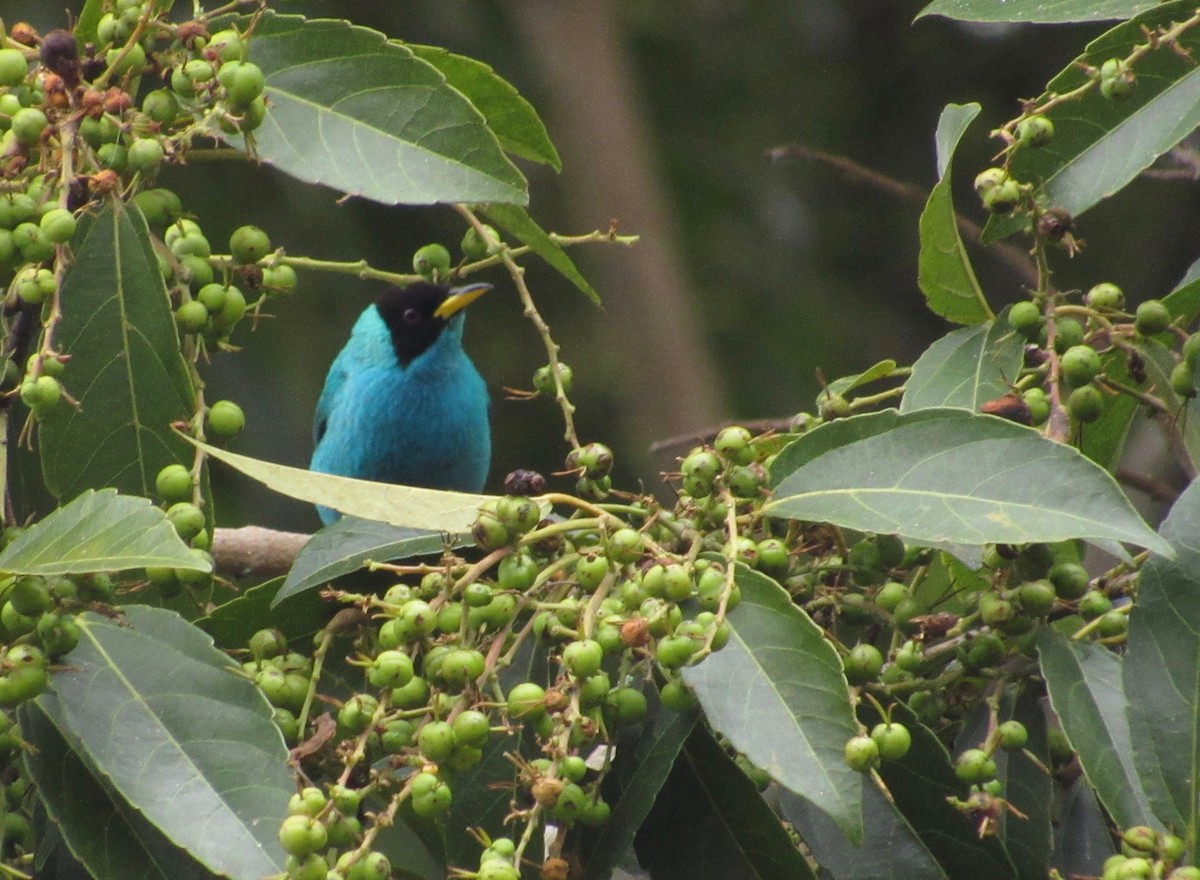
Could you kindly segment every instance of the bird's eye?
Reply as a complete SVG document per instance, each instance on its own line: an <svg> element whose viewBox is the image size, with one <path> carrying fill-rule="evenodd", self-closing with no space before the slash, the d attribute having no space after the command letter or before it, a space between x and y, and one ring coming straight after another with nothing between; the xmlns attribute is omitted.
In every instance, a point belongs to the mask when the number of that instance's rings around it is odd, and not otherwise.
<svg viewBox="0 0 1200 880"><path fill-rule="evenodd" d="M407 308L403 314L403 320L407 325L414 326L422 322L422 317L419 311L414 308Z"/></svg>

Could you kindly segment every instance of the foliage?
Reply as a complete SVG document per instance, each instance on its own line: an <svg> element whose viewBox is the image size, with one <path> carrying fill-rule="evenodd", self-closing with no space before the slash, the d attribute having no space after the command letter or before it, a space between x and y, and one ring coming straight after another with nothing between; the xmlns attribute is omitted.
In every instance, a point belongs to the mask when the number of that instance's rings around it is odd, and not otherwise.
<svg viewBox="0 0 1200 880"><path fill-rule="evenodd" d="M598 302L567 250L586 243L632 242L611 230L574 236L545 232L526 211L526 180L508 154L559 169L559 156L534 109L489 66L432 46L408 46L351 23L279 14L248 0L183 19L163 0L87 0L71 33L12 23L0 49L0 267L7 282L4 417L26 412L19 440L38 451L45 485L62 506L27 527L6 523L0 555L0 753L6 785L2 859L9 875L371 879L387 877L603 877L634 859L653 876L878 877L1199 877L1197 534L1200 494L1189 486L1156 532L1127 498L1116 467L1138 413L1156 418L1192 472L1198 460L1194 270L1173 294L1128 308L1122 290L1100 279L1083 296L1054 287L1054 267L1076 252L1075 218L1169 151L1195 125L1191 55L1200 26L1196 4L1010 2L1004 21L1120 20L999 130L999 163L974 177L992 240L1020 233L1032 246L1030 296L998 314L976 275L953 202L951 157L980 107L949 105L936 131L937 181L921 218L920 286L932 311L959 325L906 369L890 361L828 384L808 412L759 435L731 425L688 453L666 483L670 501L613 486L611 451L577 436L567 368L524 275L537 256ZM522 397L552 401L564 423L566 492L533 472L513 471L502 498L378 484L283 467L225 450L246 419L237 403L207 400L201 370L209 357L232 357L258 318L293 305L297 269L392 281L454 281L490 271L510 284L544 344L546 363ZM447 204L465 223L459 260L418 258L414 274L291 254L255 227L239 226L221 254L171 191L155 186L160 167L237 156L268 163L294 178L389 204ZM214 575L218 518L206 476L214 459L282 493L347 514L313 538L285 576L258 584ZM934 2L922 13L995 20L994 2Z"/></svg>

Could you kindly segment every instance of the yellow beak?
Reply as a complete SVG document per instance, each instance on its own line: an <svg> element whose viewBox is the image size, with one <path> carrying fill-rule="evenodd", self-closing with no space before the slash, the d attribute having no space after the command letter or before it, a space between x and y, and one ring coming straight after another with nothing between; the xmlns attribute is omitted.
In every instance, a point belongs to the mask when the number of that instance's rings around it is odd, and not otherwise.
<svg viewBox="0 0 1200 880"><path fill-rule="evenodd" d="M486 283L478 283L451 289L447 297L438 307L434 313L436 317L447 320L475 300L493 288L493 285Z"/></svg>

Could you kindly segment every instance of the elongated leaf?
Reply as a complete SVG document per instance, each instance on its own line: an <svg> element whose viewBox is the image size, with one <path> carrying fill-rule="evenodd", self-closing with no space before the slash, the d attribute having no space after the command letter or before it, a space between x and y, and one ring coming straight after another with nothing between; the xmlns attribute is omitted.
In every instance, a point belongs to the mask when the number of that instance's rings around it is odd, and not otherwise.
<svg viewBox="0 0 1200 880"><path fill-rule="evenodd" d="M524 208L513 205L492 204L484 207L482 211L486 217L516 237L525 244L596 304L600 303L600 296L578 270L564 249L551 239L531 217Z"/></svg>
<svg viewBox="0 0 1200 880"><path fill-rule="evenodd" d="M1053 865L1063 877L1080 876L1100 876L1105 859L1116 853L1108 821L1087 780L1082 777L1077 779L1064 799L1056 829Z"/></svg>
<svg viewBox="0 0 1200 880"><path fill-rule="evenodd" d="M405 44L418 57L432 65L445 77L448 84L464 94L483 115L489 127L504 149L527 159L549 165L557 171L562 171L561 159L535 109L515 88L488 65L478 60L453 53L442 48L411 44Z"/></svg>
<svg viewBox="0 0 1200 880"><path fill-rule="evenodd" d="M284 857L276 835L295 785L286 765L287 752L266 702L251 682L239 675L232 660L212 647L209 637L170 611L130 605L122 622L87 613L80 620L82 637L69 662L53 678L50 692L55 699L39 703L52 722L75 746L82 761L106 778L108 786L179 847L213 871L248 880L283 871Z"/></svg>
<svg viewBox="0 0 1200 880"><path fill-rule="evenodd" d="M259 19L250 48L250 59L262 68L266 81L267 117L252 137L257 158L296 178L387 204L426 204L460 202L527 203L525 179L506 156L478 110L431 64L415 56L409 48L388 41L384 34L342 21L269 14ZM227 139L239 145L240 135Z"/></svg>
<svg viewBox="0 0 1200 880"><path fill-rule="evenodd" d="M723 880L727 878L752 878L756 880L810 880L815 876L751 781L715 741L704 726L696 725L636 842L640 862L656 880Z"/></svg>
<svg viewBox="0 0 1200 880"><path fill-rule="evenodd" d="M443 880L448 875L445 859L436 852L437 846L432 846L404 822L395 822L382 829L376 840L375 849L387 856L392 865L392 877L396 880Z"/></svg>
<svg viewBox="0 0 1200 880"><path fill-rule="evenodd" d="M168 298L141 215L114 200L83 225L76 239L75 260L62 281L63 315L55 339L72 358L62 381L80 403L79 409L62 404L43 416L38 440L46 486L59 498L71 498L86 489L112 487L126 493L150 496L158 470L171 463L190 464L191 450L170 430L173 422L190 417L195 395L182 357Z"/></svg>
<svg viewBox="0 0 1200 880"><path fill-rule="evenodd" d="M383 562L440 552L449 544L470 545L474 543L468 532L450 536L440 532L397 527L355 517L344 517L315 534L300 552L272 604L277 604L290 597L325 584L336 578L360 569L368 561Z"/></svg>
<svg viewBox="0 0 1200 880"><path fill-rule="evenodd" d="M100 0L86 0L77 20L73 31L76 41L81 49L89 42L94 43L98 41L97 34L97 26L104 13L104 3Z"/></svg>
<svg viewBox="0 0 1200 880"><path fill-rule="evenodd" d="M920 218L920 249L918 282L931 310L950 321L963 324L978 324L993 317L959 234L951 189L951 162L954 151L965 130L981 110L978 104L959 105L949 104L943 111L937 127L936 139L939 180L932 190Z"/></svg>
<svg viewBox="0 0 1200 880"><path fill-rule="evenodd" d="M1170 312L1173 319L1179 322L1184 326L1190 325L1200 314L1200 259L1189 267L1184 276L1172 291L1162 300Z"/></svg>
<svg viewBox="0 0 1200 880"><path fill-rule="evenodd" d="M1156 5L1159 0L1000 0L934 0L917 15L917 19L933 15L968 21L1061 23L1112 20L1129 18Z"/></svg>
<svg viewBox="0 0 1200 880"><path fill-rule="evenodd" d="M68 740L67 733L55 726L54 719L62 717L52 694L21 706L20 719L22 736L32 747L24 752L25 767L70 854L84 866L95 880L127 880L134 877L146 880L207 880L213 875L172 844L139 813L106 786L105 779L81 759L78 743Z"/></svg>
<svg viewBox="0 0 1200 880"><path fill-rule="evenodd" d="M1153 388L1155 395L1162 399L1169 410L1181 414L1177 426L1183 449L1194 471L1200 463L1200 400L1195 396L1185 399L1175 392L1169 377L1177 362L1171 349L1154 339L1147 339L1136 342L1136 350L1141 355L1148 382Z"/></svg>
<svg viewBox="0 0 1200 880"><path fill-rule="evenodd" d="M1130 97L1118 102L1103 97L1096 88L1047 112L1055 127L1054 141L1044 147L1017 150L1010 169L1015 179L1036 184L1038 197L1046 204L1064 208L1076 218L1103 199L1120 190L1161 155L1169 150L1200 124L1200 68L1165 45L1136 62L1137 87ZM1099 67L1110 58L1125 58L1136 45L1146 42L1143 27L1152 30L1186 18L1195 10L1190 2L1159 3L1130 21L1120 25L1090 43L1083 54L1048 83L1047 92L1061 94L1077 88L1087 81L1086 67ZM991 242L1028 226L1028 216L992 216L984 230L984 243ZM1190 53L1200 49L1200 36L1194 28L1179 37L1178 47Z"/></svg>
<svg viewBox="0 0 1200 880"><path fill-rule="evenodd" d="M1051 812L1054 782L1046 768L1050 761L1047 744L1045 715L1033 690L1027 687L1022 694L1014 696L1010 689L1002 699L998 720L1002 723L1013 719L1022 723L1028 732L1028 739L1024 750L1012 752L996 752L997 776L1003 783L1004 797L1016 812L1005 811L998 819L998 834L1016 870L1017 876L1023 880L1043 880L1047 877L1052 849Z"/></svg>
<svg viewBox="0 0 1200 880"><path fill-rule="evenodd" d="M1191 838L1200 827L1196 796L1200 790L1200 730L1195 722L1200 711L1200 497L1200 484L1194 481L1178 499L1159 531L1176 550L1176 559L1151 558L1143 568L1136 606L1132 612L1122 678L1124 693L1129 696L1128 711L1134 762L1157 818Z"/></svg>
<svg viewBox="0 0 1200 880"><path fill-rule="evenodd" d="M910 541L961 544L1050 542L1078 538L1094 541L1128 541L1164 554L1172 549L1145 524L1109 474L1070 447L1043 438L1038 432L999 418L955 409L926 409L902 415L890 410L822 424L782 449L771 469L776 496L765 508L770 515L825 522L866 532L897 534Z"/></svg>
<svg viewBox="0 0 1200 880"><path fill-rule="evenodd" d="M1012 880L1017 874L1005 849L995 837L980 837L969 818L949 803L947 798L965 799L968 793L966 785L957 779L948 754L938 738L901 703L891 707L892 720L902 723L912 732L913 745L902 759L883 762L879 771L897 808L949 877L976 880Z"/></svg>
<svg viewBox="0 0 1200 880"><path fill-rule="evenodd" d="M469 530L481 505L494 496L488 496L379 483L319 473L258 460L197 442L207 454L281 494L304 501L332 508L346 514L401 527L442 531L454 534Z"/></svg>
<svg viewBox="0 0 1200 880"><path fill-rule="evenodd" d="M15 574L57 575L120 571L145 567L168 567L210 572L212 566L183 543L163 512L144 498L119 495L115 490L88 491L28 529L0 553L0 571Z"/></svg>
<svg viewBox="0 0 1200 880"><path fill-rule="evenodd" d="M613 769L604 792L606 798L613 806L609 821L604 824L597 839L587 853L584 880L606 880L634 840L635 836L653 807L656 799L697 720L697 713L676 713L660 708L634 743L618 747Z"/></svg>
<svg viewBox="0 0 1200 880"><path fill-rule="evenodd" d="M845 394L857 388L888 376L896 369L897 364L894 360L886 359L875 364L861 373L850 376L841 377L829 383L823 394Z"/></svg>
<svg viewBox="0 0 1200 880"><path fill-rule="evenodd" d="M818 627L776 582L739 564L736 576L743 600L728 618L732 633L728 646L683 672L686 682L695 689L712 727L783 786L801 794L831 818L855 843L863 838L859 776L847 766L843 755L845 743L858 730L851 712L848 689L839 658Z"/></svg>
<svg viewBox="0 0 1200 880"><path fill-rule="evenodd" d="M956 407L977 411L982 404L1005 394L1010 390L1009 385L1017 376L1023 364L1023 343L1003 320L994 320L953 331L932 344L913 365L900 407L902 413L933 407Z"/></svg>
<svg viewBox="0 0 1200 880"><path fill-rule="evenodd" d="M219 647L226 649L244 649L253 634L262 628L274 628L280 630L290 642L305 640L304 645L311 645L311 637L325 626L336 612L345 606L327 604L315 593L306 594L278 607L274 607L275 598L283 583L281 576L250 588L233 599L219 606L206 616L195 621L195 625L211 636Z"/></svg>
<svg viewBox="0 0 1200 880"><path fill-rule="evenodd" d="M1039 660L1052 705L1089 781L1118 825L1124 829L1138 824L1162 827L1155 819L1134 760L1134 748L1128 719L1129 703L1121 684L1122 664L1118 656L1102 646L1068 639L1050 628L1043 628L1038 639Z"/></svg>

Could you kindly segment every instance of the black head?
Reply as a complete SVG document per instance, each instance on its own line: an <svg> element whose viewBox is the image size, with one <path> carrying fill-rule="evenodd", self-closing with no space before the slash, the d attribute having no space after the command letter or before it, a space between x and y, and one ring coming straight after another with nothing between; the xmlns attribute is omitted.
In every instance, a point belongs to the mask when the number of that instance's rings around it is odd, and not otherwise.
<svg viewBox="0 0 1200 880"><path fill-rule="evenodd" d="M447 324L447 320L434 314L450 294L449 286L422 282L418 282L403 288L390 288L376 300L375 305L389 331L398 360L402 366L406 366L433 344Z"/></svg>

